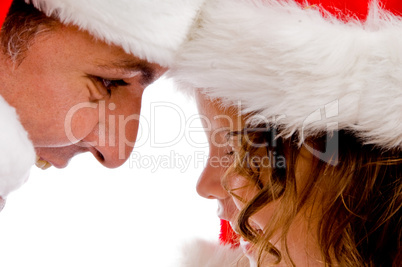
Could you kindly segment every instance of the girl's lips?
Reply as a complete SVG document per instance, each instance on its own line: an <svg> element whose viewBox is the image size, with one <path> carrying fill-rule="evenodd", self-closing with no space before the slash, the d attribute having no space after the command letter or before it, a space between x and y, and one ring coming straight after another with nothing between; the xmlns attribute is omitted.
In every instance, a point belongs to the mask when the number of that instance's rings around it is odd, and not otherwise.
<svg viewBox="0 0 402 267"><path fill-rule="evenodd" d="M262 229L260 228L258 224L251 220L250 221L250 226L260 235L264 234L263 233Z"/></svg>
<svg viewBox="0 0 402 267"><path fill-rule="evenodd" d="M253 244L248 241L246 241L242 236L240 239L240 246L242 249L244 254L251 257L254 251L253 246ZM263 235L263 232L255 223L251 222L251 225L260 237L261 236ZM236 233L238 234L238 232L236 232L234 227L233 226L233 222L230 222L230 224Z"/></svg>

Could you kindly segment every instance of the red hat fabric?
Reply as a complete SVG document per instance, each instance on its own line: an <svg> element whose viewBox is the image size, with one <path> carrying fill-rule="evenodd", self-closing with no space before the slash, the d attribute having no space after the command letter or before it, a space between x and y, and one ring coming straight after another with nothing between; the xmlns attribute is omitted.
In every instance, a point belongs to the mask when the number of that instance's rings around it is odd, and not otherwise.
<svg viewBox="0 0 402 267"><path fill-rule="evenodd" d="M2 0L0 3L0 28L1 28L5 18L11 5L12 1L13 0Z"/></svg>
<svg viewBox="0 0 402 267"><path fill-rule="evenodd" d="M316 6L324 9L329 12L333 15L341 19L346 20L350 17L359 19L360 20L365 20L368 14L369 10L369 4L367 0L347 0L349 1L341 0L294 0L307 8L310 8ZM401 14L402 10L402 1L398 0L387 0L381 2L382 9L387 10L395 14Z"/></svg>

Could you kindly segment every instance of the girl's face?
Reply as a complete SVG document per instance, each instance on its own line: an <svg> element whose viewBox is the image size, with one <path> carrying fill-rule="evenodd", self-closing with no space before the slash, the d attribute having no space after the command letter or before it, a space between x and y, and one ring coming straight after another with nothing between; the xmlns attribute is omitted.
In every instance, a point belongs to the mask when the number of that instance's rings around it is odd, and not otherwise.
<svg viewBox="0 0 402 267"><path fill-rule="evenodd" d="M319 218L318 212L313 207L313 203L307 203L306 207L296 217L291 225L286 239L291 259L295 262L297 266L322 266L321 253L316 241L316 229ZM260 189L251 181L240 175L235 174L227 177L225 183L225 187L231 192L232 199L238 211L242 210L248 202L254 198L259 193ZM249 218L249 224L258 234L263 235L266 231L267 227L272 221L276 214L282 212L283 206L281 203L282 199L280 198L266 204L263 208ZM296 186L299 190L303 189L308 178L311 155L308 151L302 148L297 162L296 172ZM257 250L252 248L252 244L242 238L241 245L252 266L256 266L257 256ZM273 245L284 255L285 248L281 238L281 228L271 236L269 241ZM263 263L268 264L274 262L275 258L267 253L264 257ZM268 174L262 176L260 182L264 187L268 182ZM233 144L232 149L237 152L240 148ZM285 264L283 260L280 264Z"/></svg>
<svg viewBox="0 0 402 267"><path fill-rule="evenodd" d="M197 186L197 192L202 196L209 199L216 199L218 202L218 216L222 219L230 221L234 226L237 213L243 209L244 205L258 193L259 189L253 185L246 179L239 175L232 175L228 177L225 186L232 190L236 197L225 190L222 185L222 178L226 171L231 165L233 161L233 152L239 150L240 145L236 137L228 138L230 132L242 130L245 125L244 119L238 116L238 112L233 109L225 109L221 107L220 102L216 101L211 101L201 94L197 94L196 99L199 111L208 140L210 149L208 161L204 170L199 178ZM320 259L320 254L315 245L316 241L312 232L316 233L310 229L311 225L303 216L299 216L292 225L287 237L287 241L291 258L299 266L322 266L317 259ZM274 215L278 210L280 199L269 203L250 218L250 224L258 232L262 234ZM307 150L302 149L297 165L297 187L302 188L307 177L310 155ZM255 265L257 256L250 243L242 240L241 245L252 266ZM277 247L280 251L284 251L279 238L280 232L271 238L270 242ZM264 181L261 181L263 184L267 182L268 178ZM267 261L273 258L266 257Z"/></svg>
<svg viewBox="0 0 402 267"><path fill-rule="evenodd" d="M217 214L219 218L228 221L233 221L237 211L236 207L230 195L221 185L221 179L232 162L232 150L227 138L228 134L232 131L241 129L243 124L242 119L235 114L236 112L225 110L220 107L218 102L213 102L205 98L203 95L199 94L196 98L199 112L201 119L209 144L209 155L207 163L203 171L198 180L197 187L197 191L200 196L210 199L216 199L218 206Z"/></svg>

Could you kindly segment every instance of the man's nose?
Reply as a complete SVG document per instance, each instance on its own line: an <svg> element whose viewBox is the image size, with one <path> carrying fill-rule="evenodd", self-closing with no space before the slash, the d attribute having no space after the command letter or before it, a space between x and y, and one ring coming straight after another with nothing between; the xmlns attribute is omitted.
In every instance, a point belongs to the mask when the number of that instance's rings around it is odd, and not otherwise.
<svg viewBox="0 0 402 267"><path fill-rule="evenodd" d="M227 192L223 187L221 181L225 172L226 168L222 166L217 162L213 162L209 159L206 166L203 171L198 180L196 189L198 194L203 197L209 199L224 199L229 196Z"/></svg>
<svg viewBox="0 0 402 267"><path fill-rule="evenodd" d="M106 167L111 168L115 168L120 166L125 163L133 149L136 140L140 116L141 104L141 97L130 101L125 101L106 103L104 110L99 110L99 122L97 126L83 141L88 143L92 147L91 151L100 163Z"/></svg>

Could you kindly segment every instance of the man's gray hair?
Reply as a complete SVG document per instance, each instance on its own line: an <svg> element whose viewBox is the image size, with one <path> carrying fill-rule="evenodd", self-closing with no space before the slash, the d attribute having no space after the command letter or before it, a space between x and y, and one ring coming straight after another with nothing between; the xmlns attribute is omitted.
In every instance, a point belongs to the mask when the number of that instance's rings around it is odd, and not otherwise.
<svg viewBox="0 0 402 267"><path fill-rule="evenodd" d="M1 30L0 37L1 48L2 52L10 58L13 62L17 63L22 61L25 55L25 54L33 43L36 37L52 30L55 26L60 24L56 18L48 17L31 5L24 2L24 0L14 0Z"/></svg>

